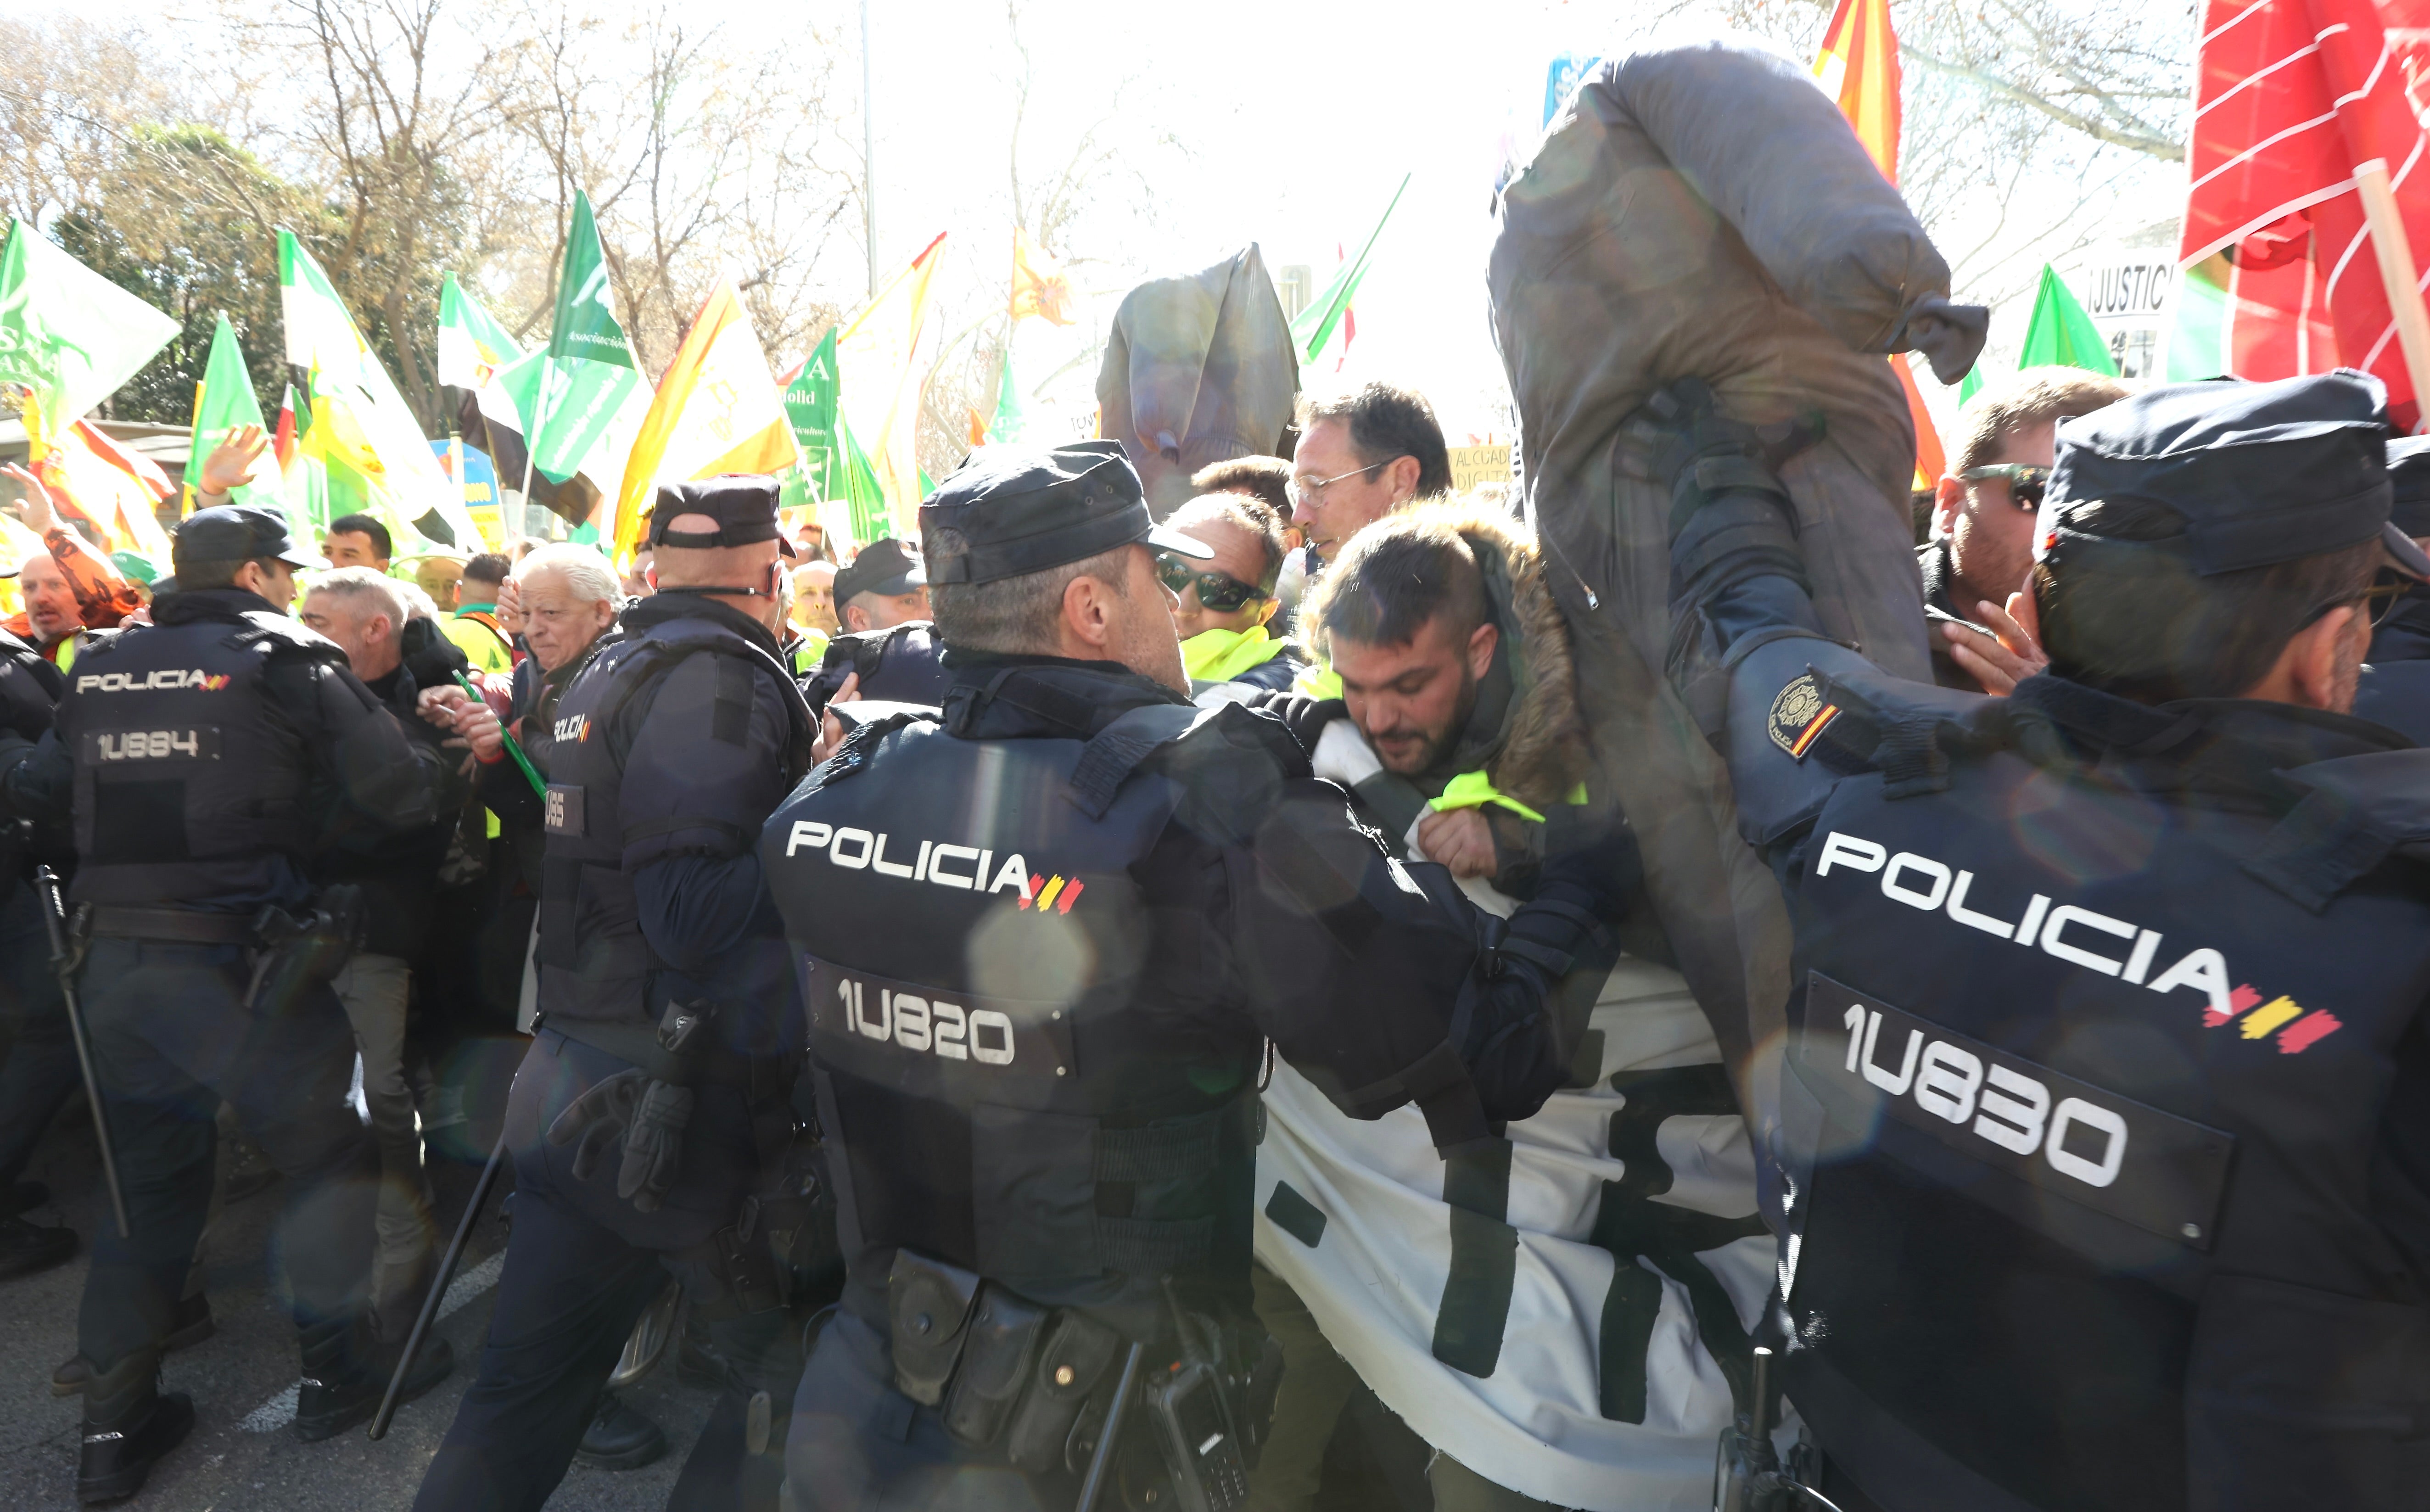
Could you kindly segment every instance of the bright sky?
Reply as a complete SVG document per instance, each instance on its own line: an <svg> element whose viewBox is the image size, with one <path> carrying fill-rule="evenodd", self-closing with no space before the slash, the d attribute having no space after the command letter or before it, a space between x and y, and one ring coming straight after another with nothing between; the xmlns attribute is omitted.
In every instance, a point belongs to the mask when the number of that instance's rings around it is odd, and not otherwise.
<svg viewBox="0 0 2430 1512"><path fill-rule="evenodd" d="M1506 431L1500 365L1487 329L1484 269L1491 234L1490 193L1506 134L1540 124L1546 64L1563 47L1588 46L1609 28L1575 20L1579 8L1389 5L1237 0L1222 7L1122 8L1050 0L1023 7L1038 75L1023 157L1040 175L1100 116L1126 78L1118 125L1135 159L1154 174L1151 192L1124 185L1073 230L1070 252L1108 261L1075 271L1074 288L1100 291L1069 336L1026 322L1016 347L1016 372L1042 375L1066 358L1074 337L1102 328L1131 282L1208 267L1254 240L1272 269L1307 263L1322 288L1340 248L1354 255L1406 172L1415 175L1383 239L1357 300L1358 336L1340 373L1328 351L1308 386L1389 377L1429 393L1456 443L1468 432ZM966 277L984 265L989 297L1001 299L1007 258L1003 192L1011 57L1002 7L974 0L928 0L916 7L874 6L880 253L897 265L940 229L950 230ZM963 78L977 81L957 108L943 87ZM1072 374L1093 381L1093 363Z"/></svg>

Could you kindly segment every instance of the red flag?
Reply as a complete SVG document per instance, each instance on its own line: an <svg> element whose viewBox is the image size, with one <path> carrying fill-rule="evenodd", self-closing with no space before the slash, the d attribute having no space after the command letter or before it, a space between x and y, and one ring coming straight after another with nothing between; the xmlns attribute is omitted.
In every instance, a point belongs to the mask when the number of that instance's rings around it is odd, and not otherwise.
<svg viewBox="0 0 2430 1512"><path fill-rule="evenodd" d="M2185 267L2225 250L2236 263L2230 346L2239 374L2263 378L2344 366L2369 369L2388 385L2393 415L2408 430L2419 412L2356 182L2357 174L2386 174L2412 248L2430 248L2430 175L2421 118L2430 65L2430 0L2208 0L2201 40L2194 127L2189 148L2189 190L2179 258ZM2325 350L2315 335L2322 319L2334 338Z"/></svg>

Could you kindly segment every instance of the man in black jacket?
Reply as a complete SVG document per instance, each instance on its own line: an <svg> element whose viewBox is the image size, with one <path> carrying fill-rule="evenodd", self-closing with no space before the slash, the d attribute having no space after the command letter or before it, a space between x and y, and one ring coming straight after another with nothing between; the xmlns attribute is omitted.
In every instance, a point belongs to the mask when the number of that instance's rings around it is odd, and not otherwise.
<svg viewBox="0 0 2430 1512"><path fill-rule="evenodd" d="M200 511L178 526L173 550L178 588L155 599L153 623L81 656L53 727L38 746L0 734L0 804L22 818L73 818L79 867L72 891L89 948L80 983L133 1234L99 1229L79 1321L79 1351L96 1369L86 1390L78 1495L90 1502L128 1496L193 1423L190 1398L157 1391L158 1358L207 1212L217 1104L230 1101L287 1179L287 1205L273 1250L281 1257L305 1366L294 1427L304 1440L325 1438L373 1413L386 1380L366 1302L378 1157L347 1102L354 1041L323 969L269 970L278 995L255 986L265 921L311 917L310 852L332 813L348 809L369 824L402 830L429 824L437 765L349 671L339 647L288 619L296 565L312 565L271 511L235 506ZM452 1365L442 1343L407 1382L409 1392L428 1389ZM326 967L275 951L267 966Z"/></svg>
<svg viewBox="0 0 2430 1512"><path fill-rule="evenodd" d="M362 1064L363 1095L382 1160L373 1296L374 1314L383 1338L401 1340L421 1303L435 1259L428 1187L416 1102L406 1068L408 1017L412 992L411 965L424 947L451 831L471 785L458 774L458 760L441 748L446 734L415 713L421 678L402 655L408 622L405 601L391 578L369 568L350 566L317 576L305 597L298 618L345 650L351 670L440 768L432 822L400 831L343 811L332 813L314 861L314 881L323 885L352 883L364 890L365 938L331 983L354 1028ZM419 673L452 683L445 673L468 665L460 648L431 634L426 624L420 635Z"/></svg>
<svg viewBox="0 0 2430 1512"><path fill-rule="evenodd" d="M76 1236L65 1226L36 1224L17 1216L47 1194L19 1178L42 1136L77 1084L79 1075L59 984L51 963L43 905L30 883L34 865L44 861L65 873L73 870L73 850L56 824L37 836L32 827L0 817L0 1026L8 1047L0 1052L0 1276L29 1274L64 1262L75 1254ZM64 678L35 646L0 630L0 731L32 741L48 730Z"/></svg>

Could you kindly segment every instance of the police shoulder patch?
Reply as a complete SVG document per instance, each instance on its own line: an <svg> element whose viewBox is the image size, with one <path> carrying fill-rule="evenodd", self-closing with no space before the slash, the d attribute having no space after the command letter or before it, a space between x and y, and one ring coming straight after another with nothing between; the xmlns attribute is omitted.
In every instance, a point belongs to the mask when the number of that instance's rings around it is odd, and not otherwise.
<svg viewBox="0 0 2430 1512"><path fill-rule="evenodd" d="M1773 742L1793 758L1803 761L1818 737L1841 711L1837 705L1824 702L1813 673L1805 673L1786 685L1775 697L1769 711L1768 733Z"/></svg>

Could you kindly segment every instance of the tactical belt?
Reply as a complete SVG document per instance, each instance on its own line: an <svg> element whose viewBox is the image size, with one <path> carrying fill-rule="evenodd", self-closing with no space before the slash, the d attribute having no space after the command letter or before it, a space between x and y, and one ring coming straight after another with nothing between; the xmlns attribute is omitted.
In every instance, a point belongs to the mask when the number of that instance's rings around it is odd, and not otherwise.
<svg viewBox="0 0 2430 1512"><path fill-rule="evenodd" d="M747 1087L755 1100L781 1094L798 1071L799 1057L791 1055L750 1056L716 1046L672 1055L660 1043L656 1029L645 1025L574 1019L559 1014L549 1019L545 1030L626 1061L657 1080L691 1087L712 1085Z"/></svg>
<svg viewBox="0 0 2430 1512"><path fill-rule="evenodd" d="M958 1267L898 1250L889 1278L890 1338L895 1387L914 1402L938 1411L948 1435L967 1450L983 1451L999 1444L1010 1463L1032 1473L1081 1472L1089 1464L1118 1391L1131 1385L1129 1376L1113 1369L1128 1341L1118 1330L1074 1308L1049 1308ZM1206 1356L1223 1336L1215 1320L1181 1314L1176 1303L1173 1321L1187 1332L1176 1343L1183 1359L1157 1371L1140 1396L1163 1466L1178 1493L1175 1512L1233 1512L1244 1500L1256 1448L1242 1437L1256 1371L1229 1371Z"/></svg>
<svg viewBox="0 0 2430 1512"><path fill-rule="evenodd" d="M90 933L98 937L185 943L254 945L259 943L254 915L172 908L111 905L92 906Z"/></svg>

